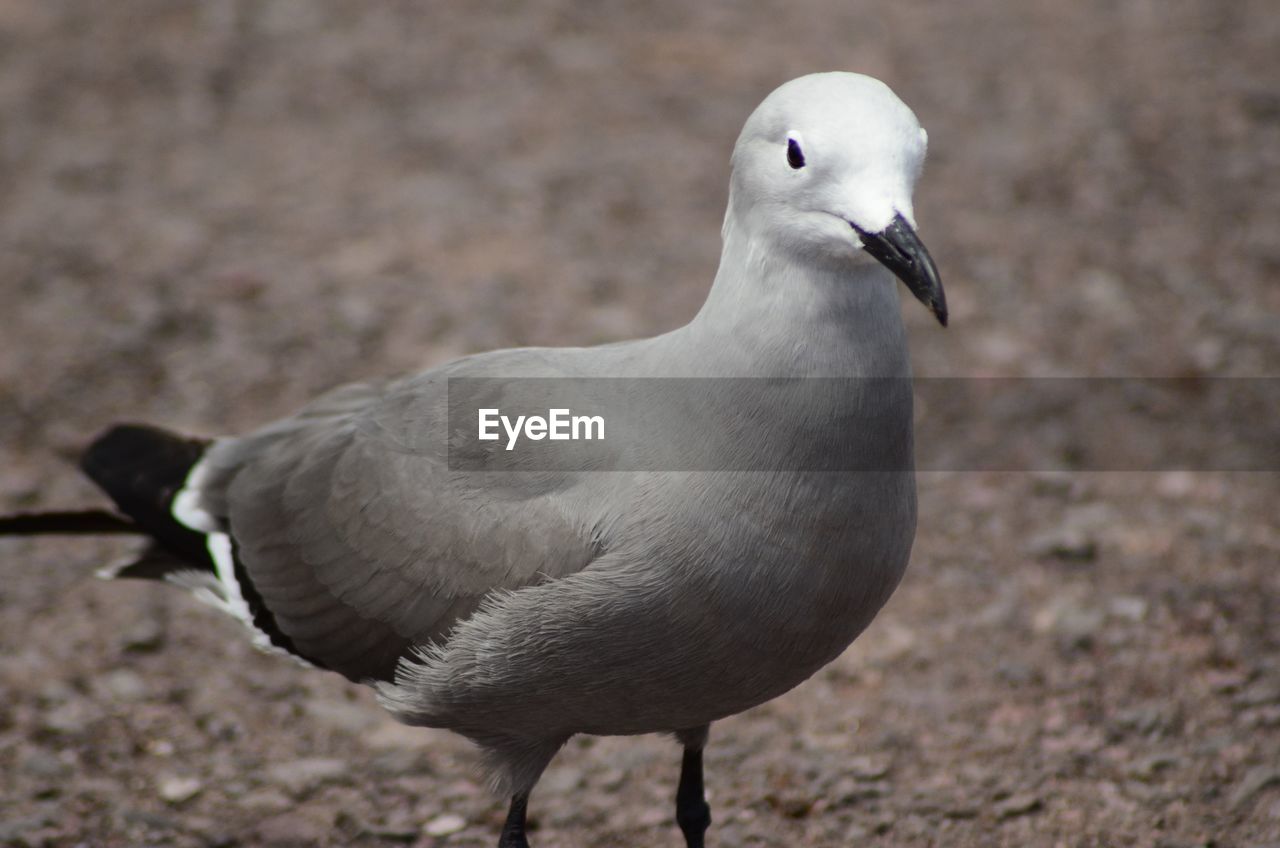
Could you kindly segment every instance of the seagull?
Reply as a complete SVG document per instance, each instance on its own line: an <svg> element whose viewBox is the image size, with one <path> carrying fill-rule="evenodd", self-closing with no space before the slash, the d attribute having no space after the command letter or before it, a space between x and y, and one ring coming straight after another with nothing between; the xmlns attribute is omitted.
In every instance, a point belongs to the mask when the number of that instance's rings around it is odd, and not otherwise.
<svg viewBox="0 0 1280 848"><path fill-rule="evenodd" d="M671 734L684 749L674 815L688 848L702 848L711 817L703 786L703 755L711 723L785 694L839 655L868 625L902 579L917 525L911 405L864 393L814 392L769 424L771 438L808 463L798 471L671 471L527 473L472 473L449 465L446 395L453 379L723 377L892 379L909 383L911 371L894 276L945 326L948 312L937 268L917 234L911 198L926 155L927 137L912 111L882 82L853 72L804 75L777 88L751 113L735 145L720 264L705 305L687 325L655 337L594 347L509 349L469 356L411 376L340 387L285 418L242 436L195 438L140 424L115 424L86 449L80 467L115 503L109 508L17 514L0 519L1 534L123 534L141 537L138 555L101 573L106 577L160 579L186 588L241 620L261 647L373 687L381 704L403 723L453 730L476 743L488 783L510 805L499 848L525 848L529 795L553 756L573 735ZM806 426L867 412L870 425L842 443L805 441ZM848 471L853 460L903 452L901 467L877 472ZM737 445L747 460L767 445Z"/></svg>

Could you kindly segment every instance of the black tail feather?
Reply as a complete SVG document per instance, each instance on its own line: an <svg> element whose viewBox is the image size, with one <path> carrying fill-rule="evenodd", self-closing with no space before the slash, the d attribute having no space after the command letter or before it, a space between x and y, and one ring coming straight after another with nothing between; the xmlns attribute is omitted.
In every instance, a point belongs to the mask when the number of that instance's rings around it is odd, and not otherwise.
<svg viewBox="0 0 1280 848"><path fill-rule="evenodd" d="M89 535L118 534L141 535L147 533L141 527L116 513L99 509L55 511L21 513L0 516L0 535Z"/></svg>
<svg viewBox="0 0 1280 848"><path fill-rule="evenodd" d="M172 514L173 500L210 443L206 440L188 438L157 428L145 425L123 424L114 426L96 439L85 452L80 463L82 470L109 495L119 508L144 532L152 536L160 546L183 561L213 569L213 564L207 549L205 536L178 522Z"/></svg>

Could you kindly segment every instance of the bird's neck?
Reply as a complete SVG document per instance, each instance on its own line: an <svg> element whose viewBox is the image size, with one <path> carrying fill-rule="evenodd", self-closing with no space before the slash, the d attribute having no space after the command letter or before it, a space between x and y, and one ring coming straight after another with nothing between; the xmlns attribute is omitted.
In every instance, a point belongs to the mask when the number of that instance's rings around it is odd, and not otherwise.
<svg viewBox="0 0 1280 848"><path fill-rule="evenodd" d="M905 337L895 281L886 268L869 262L819 262L769 243L768 237L736 218L732 205L724 223L721 263L705 305L684 330L699 352L707 372L729 367L734 376L900 377L910 375Z"/></svg>

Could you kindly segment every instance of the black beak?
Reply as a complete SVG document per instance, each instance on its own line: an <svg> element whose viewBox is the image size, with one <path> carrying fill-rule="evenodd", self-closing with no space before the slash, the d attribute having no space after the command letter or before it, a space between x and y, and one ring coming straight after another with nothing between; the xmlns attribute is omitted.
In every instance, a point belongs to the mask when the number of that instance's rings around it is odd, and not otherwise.
<svg viewBox="0 0 1280 848"><path fill-rule="evenodd" d="M851 223L868 253L888 268L906 285L913 295L930 309L942 325L946 327L948 314L943 287L936 267L929 253L912 228L899 213L881 233L870 233Z"/></svg>

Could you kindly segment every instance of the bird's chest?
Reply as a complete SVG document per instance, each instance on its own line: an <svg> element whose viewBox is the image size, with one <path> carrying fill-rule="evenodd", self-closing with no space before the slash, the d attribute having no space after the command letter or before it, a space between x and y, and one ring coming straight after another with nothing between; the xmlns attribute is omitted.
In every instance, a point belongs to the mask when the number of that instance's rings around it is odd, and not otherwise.
<svg viewBox="0 0 1280 848"><path fill-rule="evenodd" d="M689 545L689 554L680 565L686 589L680 601L688 624L706 640L719 646L718 654L740 658L733 666L708 670L724 687L741 689L741 700L758 702L793 687L843 651L873 618L895 588L907 564L915 525L914 475L904 472L863 473L855 485L832 485L829 478L759 480L761 491L741 491L728 498L738 510L723 519L715 538ZM767 489L786 503L761 507Z"/></svg>

